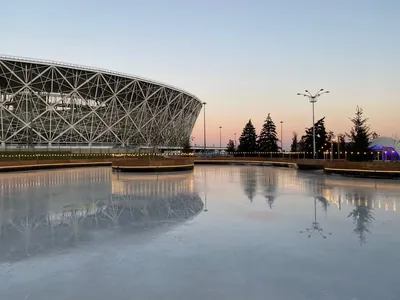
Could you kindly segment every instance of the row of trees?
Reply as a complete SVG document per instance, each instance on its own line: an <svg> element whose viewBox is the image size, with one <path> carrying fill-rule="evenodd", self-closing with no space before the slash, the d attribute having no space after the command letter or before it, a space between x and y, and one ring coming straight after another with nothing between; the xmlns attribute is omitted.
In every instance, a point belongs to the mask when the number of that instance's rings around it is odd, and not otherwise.
<svg viewBox="0 0 400 300"><path fill-rule="evenodd" d="M369 148L370 140L379 137L376 133L371 131L368 122L368 118L364 118L363 109L357 106L355 116L351 118L352 126L349 133L339 133L335 135L333 131L328 131L325 126L325 117L321 118L314 124L315 128L315 133L316 153L319 158L323 157L323 152L329 151L333 145L335 152L339 148L341 152L346 151L355 153L348 159L357 160L367 160L371 158ZM277 152L281 150L278 144L279 140L277 136L276 127L272 119L269 113L258 136L251 120L247 122L239 139L239 144L236 150L234 142L230 139L227 148L228 153L236 151L243 152ZM305 129L305 134L299 138L298 134L294 131L290 150L292 152L308 152L312 157L313 147L313 126Z"/></svg>
<svg viewBox="0 0 400 300"><path fill-rule="evenodd" d="M227 151L230 152L238 151L243 152L254 152L258 151L263 152L277 152L281 149L278 145L279 140L277 137L276 127L269 113L266 119L261 130L260 134L257 136L255 127L252 123L251 118L245 126L241 135L239 139L239 144L236 150L233 140L229 140Z"/></svg>

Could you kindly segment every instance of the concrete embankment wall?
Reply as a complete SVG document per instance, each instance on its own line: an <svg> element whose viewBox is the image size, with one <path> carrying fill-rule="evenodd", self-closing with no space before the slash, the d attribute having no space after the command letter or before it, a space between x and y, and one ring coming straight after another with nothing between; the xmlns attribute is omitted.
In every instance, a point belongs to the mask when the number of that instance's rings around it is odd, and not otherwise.
<svg viewBox="0 0 400 300"><path fill-rule="evenodd" d="M334 162L327 162L324 168L324 172L328 174L338 174L351 176L362 177L377 178L400 179L400 163L392 162Z"/></svg>
<svg viewBox="0 0 400 300"><path fill-rule="evenodd" d="M91 160L79 159L75 160L69 159L64 160L34 160L12 161L0 161L0 172L22 171L44 169L66 168L73 167L79 167L102 166L111 166L111 161L106 159L89 159Z"/></svg>
<svg viewBox="0 0 400 300"><path fill-rule="evenodd" d="M138 159L132 158L126 159L123 158L119 159L114 159L112 162L112 167L114 170L130 172L158 172L181 171L192 170L194 166L193 159L189 158L165 159Z"/></svg>

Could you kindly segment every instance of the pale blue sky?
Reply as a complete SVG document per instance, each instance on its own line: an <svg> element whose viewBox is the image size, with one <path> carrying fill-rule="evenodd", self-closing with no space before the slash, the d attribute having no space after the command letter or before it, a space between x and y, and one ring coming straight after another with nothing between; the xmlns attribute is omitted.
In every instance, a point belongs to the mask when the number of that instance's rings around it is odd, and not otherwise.
<svg viewBox="0 0 400 300"><path fill-rule="evenodd" d="M400 84L400 1L343 0L329 1L294 0L258 1L192 0L180 1L104 1L98 0L32 1L2 0L1 5L1 32L0 53L5 54L62 61L110 69L150 78L180 87L194 94L207 103L207 126L210 143L219 144L219 126L223 127L223 144L237 132L238 137L247 119L252 118L258 130L269 111L276 123L284 119L284 143L288 145L293 129L303 134L305 126L311 126L311 105L295 94L306 89L313 91L323 88L331 90L331 94L323 97L316 107L317 117L326 116L327 127L336 132L348 131L351 125L348 119L353 113L357 104L363 107L373 127L379 134L392 136L397 130L400 139L399 100ZM195 143L202 143L202 114L194 129Z"/></svg>

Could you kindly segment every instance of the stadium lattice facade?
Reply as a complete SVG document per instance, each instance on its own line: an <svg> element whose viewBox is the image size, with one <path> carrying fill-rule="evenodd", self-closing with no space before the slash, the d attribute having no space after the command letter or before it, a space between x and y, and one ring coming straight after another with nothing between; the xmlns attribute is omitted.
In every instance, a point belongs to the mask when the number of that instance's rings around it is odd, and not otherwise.
<svg viewBox="0 0 400 300"><path fill-rule="evenodd" d="M141 78L109 71L59 63L0 56L0 141L2 147L116 147L156 146L181 146L184 141L190 138L191 133L202 106L201 101L193 95L176 88Z"/></svg>

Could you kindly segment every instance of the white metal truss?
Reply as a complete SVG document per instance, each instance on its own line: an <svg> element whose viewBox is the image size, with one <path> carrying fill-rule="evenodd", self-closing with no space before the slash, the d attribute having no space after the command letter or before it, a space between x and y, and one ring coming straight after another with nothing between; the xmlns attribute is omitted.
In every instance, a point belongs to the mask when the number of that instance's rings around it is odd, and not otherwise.
<svg viewBox="0 0 400 300"><path fill-rule="evenodd" d="M3 147L7 145L32 147L39 146L84 146L132 147L140 145L165 146L181 146L183 141L190 138L191 133L202 106L201 101L193 95L176 88L141 78L109 71L59 63L0 56L0 142Z"/></svg>

